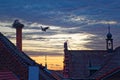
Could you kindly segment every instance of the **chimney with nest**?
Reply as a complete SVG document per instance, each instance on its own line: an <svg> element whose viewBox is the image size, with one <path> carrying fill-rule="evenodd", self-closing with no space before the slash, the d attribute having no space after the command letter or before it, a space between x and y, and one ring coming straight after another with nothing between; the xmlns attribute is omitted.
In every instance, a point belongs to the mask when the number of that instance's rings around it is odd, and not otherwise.
<svg viewBox="0 0 120 80"><path fill-rule="evenodd" d="M22 28L25 26L18 21L20 20L15 20L12 26L14 28L16 28L16 45L21 52L22 50Z"/></svg>

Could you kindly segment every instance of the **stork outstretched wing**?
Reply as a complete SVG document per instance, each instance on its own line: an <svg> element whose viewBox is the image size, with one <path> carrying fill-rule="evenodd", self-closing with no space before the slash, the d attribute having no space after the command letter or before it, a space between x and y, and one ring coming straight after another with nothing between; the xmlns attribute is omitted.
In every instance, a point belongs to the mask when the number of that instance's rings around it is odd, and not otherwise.
<svg viewBox="0 0 120 80"><path fill-rule="evenodd" d="M49 27L44 27L44 29L41 25L41 30L46 32L47 29L49 29Z"/></svg>

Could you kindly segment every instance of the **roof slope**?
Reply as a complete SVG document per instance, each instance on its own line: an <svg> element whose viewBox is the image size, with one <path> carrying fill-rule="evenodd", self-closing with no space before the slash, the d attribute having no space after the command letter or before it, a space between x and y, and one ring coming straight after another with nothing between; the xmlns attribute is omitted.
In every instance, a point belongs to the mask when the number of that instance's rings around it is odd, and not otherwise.
<svg viewBox="0 0 120 80"><path fill-rule="evenodd" d="M3 56L0 56L0 64L3 64L1 65L0 66L0 68L4 67L5 64L5 67L9 68L10 70L11 71L15 74L22 80L26 80L27 78L25 77L28 77L28 67L31 66L35 66L35 65L39 66L40 70L40 78L44 80L56 80L52 75L45 71L44 67L41 65L40 65L33 60L23 52L22 52L9 40L1 33L0 34L0 54ZM21 75L22 79L20 77Z"/></svg>
<svg viewBox="0 0 120 80"><path fill-rule="evenodd" d="M112 55L110 52L111 57L107 63L98 71L93 75L89 78L92 79L98 79L99 80L109 75L115 71L120 69L120 48L116 50L115 51Z"/></svg>
<svg viewBox="0 0 120 80"><path fill-rule="evenodd" d="M4 44L5 48L7 48L10 52L19 57L20 61L30 65L34 65L36 63L34 61L23 52L22 52L10 41L1 33L0 34L0 41Z"/></svg>

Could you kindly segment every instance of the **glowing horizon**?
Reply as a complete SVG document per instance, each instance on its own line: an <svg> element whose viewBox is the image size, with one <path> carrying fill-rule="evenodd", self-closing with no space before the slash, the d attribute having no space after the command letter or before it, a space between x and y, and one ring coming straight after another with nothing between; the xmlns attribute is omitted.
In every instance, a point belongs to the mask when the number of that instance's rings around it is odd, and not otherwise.
<svg viewBox="0 0 120 80"><path fill-rule="evenodd" d="M52 70L63 70L63 56L47 56L47 69ZM38 63L43 65L44 67L45 65L45 56L29 56Z"/></svg>

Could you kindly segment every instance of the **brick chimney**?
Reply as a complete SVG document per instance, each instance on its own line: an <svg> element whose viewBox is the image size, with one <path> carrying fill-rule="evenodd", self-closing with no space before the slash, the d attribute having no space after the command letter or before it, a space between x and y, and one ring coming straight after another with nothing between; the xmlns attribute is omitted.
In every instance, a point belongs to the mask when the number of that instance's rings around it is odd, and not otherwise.
<svg viewBox="0 0 120 80"><path fill-rule="evenodd" d="M15 20L13 24L13 28L16 28L16 45L21 52L22 50L22 28L25 26L18 21L20 20Z"/></svg>

